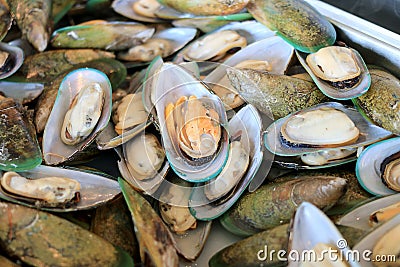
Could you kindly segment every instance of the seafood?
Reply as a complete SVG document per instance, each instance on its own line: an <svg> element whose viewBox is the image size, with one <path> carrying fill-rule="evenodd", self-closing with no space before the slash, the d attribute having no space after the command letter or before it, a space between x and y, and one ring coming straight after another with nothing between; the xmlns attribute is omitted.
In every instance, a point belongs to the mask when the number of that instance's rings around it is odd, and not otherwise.
<svg viewBox="0 0 400 267"><path fill-rule="evenodd" d="M285 121L281 128L282 141L294 146L300 146L304 145L331 147L343 146L352 143L359 138L360 130L355 125L354 123L343 111L328 107L323 107L316 109L308 110L304 112L297 112L295 113Z"/></svg>
<svg viewBox="0 0 400 267"><path fill-rule="evenodd" d="M160 213L162 218L172 231L182 235L186 233L187 230L196 228L197 224L196 218L191 215L188 206L178 206L160 202ZM172 194L172 198L176 198L181 196L178 193ZM170 192L171 190L175 187L170 187ZM177 201L172 199L171 201Z"/></svg>
<svg viewBox="0 0 400 267"><path fill-rule="evenodd" d="M337 246L338 242L344 238L330 219L319 209L314 205L308 202L303 202L298 208L295 213L291 225L288 248L289 251L296 251L302 256L304 251L314 250L314 255L307 258L289 258L289 266L331 266L332 264L343 267L350 266L360 266L355 262L348 261L345 257L336 258L325 257L323 256L324 250L329 250L333 252L334 257L339 257L339 251L342 253L348 253L350 249L346 246L339 249ZM317 230L318 235L314 234Z"/></svg>
<svg viewBox="0 0 400 267"><path fill-rule="evenodd" d="M11 13L21 31L23 36L40 52L44 51L47 47L49 41L50 35L50 21L51 7L52 5L50 0L25 0L21 1L13 0L7 0L8 4L9 4Z"/></svg>
<svg viewBox="0 0 400 267"><path fill-rule="evenodd" d="M359 77L361 73L361 69L357 64L354 53L349 48L337 46L330 46L319 49L316 53L309 54L306 59L306 61L309 66L314 74L321 79L326 80L332 83L332 85L340 89L353 88L359 81Z"/></svg>
<svg viewBox="0 0 400 267"><path fill-rule="evenodd" d="M159 56L163 58L167 57L171 55L183 47L191 40L195 37L197 30L192 28L167 28L158 31L149 39L143 44L135 46L131 48L127 51L118 53L117 57L122 60L133 61L148 62Z"/></svg>
<svg viewBox="0 0 400 267"><path fill-rule="evenodd" d="M221 170L227 159L229 143L227 137L227 132L225 128L227 124L226 112L220 99L208 91L206 86L185 69L172 63L163 63L150 84L153 89L154 87L155 105L161 132L164 148L167 152L167 158L173 169L179 176L185 180L195 182L206 181L216 176ZM149 92L153 91L150 87Z"/></svg>
<svg viewBox="0 0 400 267"><path fill-rule="evenodd" d="M10 171L18 171L33 168L41 163L42 161L41 151L37 140L34 127L31 121L29 120L27 112L20 103L15 102L13 99L0 96L0 138L1 142L0 155L0 169Z"/></svg>
<svg viewBox="0 0 400 267"><path fill-rule="evenodd" d="M216 0L196 1L180 0L182 1L161 0L160 3L167 6L177 10L181 12L189 13L197 15L207 15L205 16L214 15L227 15L240 12L246 5L250 1L246 0L222 1Z"/></svg>
<svg viewBox="0 0 400 267"><path fill-rule="evenodd" d="M1 201L0 204L0 241L2 248L7 254L12 255L25 264L36 266L47 266L64 264L67 266L87 266L99 264L103 266L121 266L125 265L132 266L133 262L130 256L124 251L115 247L105 240L75 224L52 214L19 205Z"/></svg>
<svg viewBox="0 0 400 267"><path fill-rule="evenodd" d="M201 38L190 44L185 50L183 56L184 60L189 61L216 61L221 60L226 57L229 53L229 51L236 51L243 48L247 45L247 40L235 31L231 30L226 30L209 34Z"/></svg>
<svg viewBox="0 0 400 267"><path fill-rule="evenodd" d="M345 193L347 183L345 179L337 177L323 176L309 176L305 175L300 178L294 179L293 178L274 183L270 183L262 186L252 193L244 195L229 211L223 214L220 218L222 225L229 231L237 235L246 236L265 230L284 223L289 222L293 212L302 202L306 201L312 203L322 209L326 210L333 206Z"/></svg>
<svg viewBox="0 0 400 267"><path fill-rule="evenodd" d="M55 165L70 160L79 153L89 146L100 132L105 128L108 123L111 116L111 85L109 80L104 73L94 69L86 68L80 68L69 73L61 82L57 97L43 133L43 140L42 144L44 159L47 165ZM79 134L79 131L74 132L69 129L67 135L66 128L67 124L64 123L66 115L74 101L75 97L81 95L95 83L101 93L97 94L99 100L101 101L104 93L104 101L101 110L100 116L93 130L87 136ZM65 132L66 139L70 141L66 145L62 139ZM94 108L102 103L93 103ZM92 126L89 117L88 126ZM72 121L72 123L79 123L79 121ZM87 124L83 124L84 130ZM87 108L82 104L84 109ZM84 121L88 118L84 117Z"/></svg>
<svg viewBox="0 0 400 267"><path fill-rule="evenodd" d="M368 68L360 54L355 49L339 46L331 46L322 48L315 53L307 55L307 54L296 51L296 55L302 65L310 75L320 90L325 94L331 98L341 100L353 99L366 93L370 87L371 79Z"/></svg>
<svg viewBox="0 0 400 267"><path fill-rule="evenodd" d="M356 148L342 149L344 148L339 148L337 149L324 151L320 151L318 152L305 154L301 155L301 161L309 165L323 165L328 163L329 162L345 158L355 153L357 149Z"/></svg>
<svg viewBox="0 0 400 267"><path fill-rule="evenodd" d="M147 201L126 182L119 177L118 181L122 189L123 194L131 214L135 227L135 233L140 245L140 255L142 262L146 262L145 258L148 257L154 266L178 266L178 256L170 233L168 229Z"/></svg>
<svg viewBox="0 0 400 267"><path fill-rule="evenodd" d="M115 12L133 20L145 22L159 22L164 21L157 17L155 13L158 11L161 6L156 0L114 0L111 6Z"/></svg>
<svg viewBox="0 0 400 267"><path fill-rule="evenodd" d="M284 75L269 74L252 70L240 70L229 68L227 71L227 75L232 85L247 102L253 105L263 113L276 119L284 117L293 112L327 101L328 99L316 86L314 83L300 79Z"/></svg>
<svg viewBox="0 0 400 267"><path fill-rule="evenodd" d="M61 140L68 145L76 145L89 136L97 125L101 115L105 97L105 93L98 82L88 85L80 90L78 94L74 97L68 110L65 115L63 124L61 130Z"/></svg>
<svg viewBox="0 0 400 267"><path fill-rule="evenodd" d="M392 166L396 165L395 161L396 157L395 155L399 153L400 138L396 137L397 138L392 138L375 143L365 149L358 157L356 165L356 174L359 182L366 190L372 194L382 196L396 193L395 189L399 188L396 182L396 174L394 174L391 179L389 173L384 174L386 165L393 159ZM390 170L390 165L389 167L386 171Z"/></svg>
<svg viewBox="0 0 400 267"><path fill-rule="evenodd" d="M400 174L400 151L398 152L393 154L383 160L380 167L381 177L384 183L391 189L395 191L400 191L400 180L399 182Z"/></svg>
<svg viewBox="0 0 400 267"><path fill-rule="evenodd" d="M376 225L376 224L384 222L392 218L400 213L400 203L396 203L378 210L371 214L369 218L369 221L371 225Z"/></svg>
<svg viewBox="0 0 400 267"><path fill-rule="evenodd" d="M12 75L20 68L23 63L24 59L24 55L23 50L18 47L9 45L5 43L0 43L0 79L3 79L8 77Z"/></svg>
<svg viewBox="0 0 400 267"><path fill-rule="evenodd" d="M109 50L121 50L128 49L136 45L143 43L153 35L154 29L139 23L131 22L108 22L99 24L70 26L59 29L53 32L50 42L53 47L62 48L93 48ZM102 31L101 35L97 34Z"/></svg>
<svg viewBox="0 0 400 267"><path fill-rule="evenodd" d="M298 50L308 53L315 52L322 47L332 45L336 39L336 32L332 24L325 18L312 6L304 1L288 0L275 0L269 1L255 0L248 3L247 7L248 11L252 14L254 18L265 25L272 30L276 30L278 35L282 37L286 41L292 45Z"/></svg>
<svg viewBox="0 0 400 267"><path fill-rule="evenodd" d="M162 148L156 136L147 133L138 136L133 139L125 144L124 148L124 152L128 169L134 178L140 180L150 179L154 177L158 172L161 168L164 162L165 157L165 153Z"/></svg>
<svg viewBox="0 0 400 267"><path fill-rule="evenodd" d="M399 232L399 222L400 216L395 216L395 217L370 231L365 235L363 237L357 244L353 246L353 250L362 251L367 251L365 250L373 251L369 257L370 260L360 258L360 265L369 267L376 266L398 266L399 261L398 254L399 245L398 247L397 237ZM387 261L378 262L380 259L378 255L383 256L383 255L387 256Z"/></svg>
<svg viewBox="0 0 400 267"><path fill-rule="evenodd" d="M115 246L121 247L123 249L133 258L134 262L140 262L139 253L139 245L136 239L134 231L134 226L131 218L129 214L129 210L122 195L120 194L116 198L96 208L90 226L90 231L100 236Z"/></svg>
<svg viewBox="0 0 400 267"><path fill-rule="evenodd" d="M369 72L371 77L371 85L368 92L352 100L360 112L376 124L398 135L400 134L400 124L398 123L400 120L400 107L399 103L400 93L400 80L385 70L373 68L369 68Z"/></svg>
<svg viewBox="0 0 400 267"><path fill-rule="evenodd" d="M337 219L337 224L356 228L366 230L370 230L372 226L373 228L391 219L395 216L400 213L399 204L400 199L400 195L396 194L391 195L387 196L376 199L372 201L369 201L360 206L355 208L348 212L338 220Z"/></svg>
<svg viewBox="0 0 400 267"><path fill-rule="evenodd" d="M230 148L227 162L220 174L215 178L205 183L204 185L192 188L189 204L191 211L197 219L204 220L210 220L220 216L232 206L236 202L247 187L256 176L263 160L263 154L261 140L262 123L258 112L252 105L247 105L241 109L233 116L229 122L228 129L232 136L231 139ZM265 170L269 170L272 162L268 160L269 164L264 165Z"/></svg>
<svg viewBox="0 0 400 267"><path fill-rule="evenodd" d="M8 32L12 25L12 19L11 15L9 11L9 8L7 4L4 0L3 0L1 1L0 2L0 18L2 22L0 29L0 41L6 36Z"/></svg>
<svg viewBox="0 0 400 267"><path fill-rule="evenodd" d="M238 13L230 15L222 16L204 16L184 18L174 20L172 23L175 27L190 27L197 28L203 32L207 33L216 30L221 27L233 22L240 21L245 21L254 18L248 13ZM160 15L159 12L158 10L157 14Z"/></svg>
<svg viewBox="0 0 400 267"><path fill-rule="evenodd" d="M264 144L271 152L281 156L295 156L313 152L340 148L358 148L384 139L390 137L391 133L366 121L361 114L351 107L347 107L337 102L325 102L291 114L283 118L273 122L267 129L264 135ZM326 123L331 125L326 128L320 128L322 132L318 132L318 128ZM315 122L319 121L313 126L313 114L319 114ZM324 131L329 131L330 127L336 129L329 134ZM315 126L314 130L304 128ZM297 129L305 132L297 132L293 129ZM340 136L334 135L337 130ZM329 124L330 118L334 118ZM333 127L332 123L337 126ZM316 134L313 138L312 134Z"/></svg>
<svg viewBox="0 0 400 267"><path fill-rule="evenodd" d="M40 165L32 169L25 171L19 171L18 174L23 177L28 177L28 187L31 188L30 184L42 184L43 179L45 181L52 177L60 177L61 181L68 185L72 186L69 196L74 200L74 190L79 186L79 202L64 203L45 203L41 200L36 201L25 194L24 192L22 197L19 197L15 194L11 195L6 192L0 191L0 198L18 204L38 209L51 211L54 212L68 212L72 211L85 210L99 206L109 201L121 192L117 182L106 177L104 173L99 174L81 170L73 169L69 169ZM61 197L62 194L67 194L67 189L63 193L57 194L56 197ZM61 190L61 182L60 184L60 189L56 187L54 190ZM49 193L43 197L52 197ZM45 186L43 190L52 189ZM20 180L25 181L22 178L16 177ZM13 187L15 183L11 184Z"/></svg>
<svg viewBox="0 0 400 267"><path fill-rule="evenodd" d="M221 132L218 113L214 110L208 108L206 103L203 103L194 96L186 97L184 96L179 98L175 104L171 103L166 106L165 111L167 126L172 132L175 126L180 130L178 139L180 148L189 156L193 158L201 158L213 155L217 150L219 141L221 137Z"/></svg>
<svg viewBox="0 0 400 267"><path fill-rule="evenodd" d="M115 130L118 134L122 134L123 132L128 130L136 126L145 122L148 118L148 114L145 110L142 101L142 93L136 93L134 94L129 94L122 98L121 102L117 106L112 117L115 125Z"/></svg>
<svg viewBox="0 0 400 267"><path fill-rule="evenodd" d="M61 206L73 204L80 201L80 183L75 180L63 177L48 177L36 179L31 179L21 176L17 173L13 172L5 172L1 179L1 188L3 192L8 195L13 196L19 199L25 199L36 203L34 205L53 206Z"/></svg>
<svg viewBox="0 0 400 267"><path fill-rule="evenodd" d="M19 70L18 74L22 76L30 81L47 82L54 79L62 73L69 70L78 64L91 61L102 58L114 58L115 56L113 53L99 50L89 49L59 49L57 50L51 50L27 56Z"/></svg>
<svg viewBox="0 0 400 267"><path fill-rule="evenodd" d="M73 70L86 67L97 69L101 71L106 74L110 81L112 87L115 88L125 79L127 71L125 67L118 61L113 59L107 58L102 58L83 63L72 66L72 68L67 70L59 75L53 80L49 83L46 84L43 93L40 95L35 107L35 113L34 122L36 127L36 131L39 133L43 132L44 129L54 104L56 100L57 94L61 83L67 74Z"/></svg>
<svg viewBox="0 0 400 267"><path fill-rule="evenodd" d="M388 231L383 235L381 236L374 246L372 252L372 257L377 258L377 259L382 255L395 255L395 262L388 263L384 261L379 261L373 262L374 266L399 266L399 256L400 248L397 241L395 237L397 237L400 233L400 226L397 225Z"/></svg>
<svg viewBox="0 0 400 267"><path fill-rule="evenodd" d="M240 180L245 173L247 169L250 160L248 152L244 149L240 141L233 141L230 148L229 153L229 157L227 163L219 176L215 180L210 182L205 185L204 189L206 197L210 200L215 200L228 193Z"/></svg>

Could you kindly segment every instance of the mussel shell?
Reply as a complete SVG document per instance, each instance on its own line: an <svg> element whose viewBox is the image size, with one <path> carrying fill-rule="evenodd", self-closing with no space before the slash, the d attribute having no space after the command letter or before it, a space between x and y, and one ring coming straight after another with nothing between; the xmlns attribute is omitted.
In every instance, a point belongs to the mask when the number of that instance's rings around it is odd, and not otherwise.
<svg viewBox="0 0 400 267"><path fill-rule="evenodd" d="M313 79L315 83L322 92L327 96L334 99L341 100L346 100L355 98L360 96L367 92L371 84L371 78L367 67L361 55L354 49L350 48L354 55L354 58L361 72L359 76L358 75L359 82L353 87L341 90L336 88L326 81L318 77L312 70L308 65L305 60L306 54L296 51L297 57L302 65Z"/></svg>
<svg viewBox="0 0 400 267"><path fill-rule="evenodd" d="M0 79L3 79L8 77L15 73L21 66L24 60L24 53L22 49L16 46L12 46L5 43L0 42L0 51L8 53L8 56L3 66L0 66Z"/></svg>
<svg viewBox="0 0 400 267"><path fill-rule="evenodd" d="M182 48L196 36L197 30L194 28L185 27L177 28L168 28L158 31L149 39L142 45L145 46L147 42L151 41L153 39L162 39L168 43L169 48L165 50L163 57L167 57L171 55ZM149 52L145 51L142 47L133 47L133 49L138 48L136 51L137 56L141 56L138 54L142 53L151 55L155 57L157 55L149 48ZM116 56L122 60L126 60L130 61L130 51L126 52L121 52ZM150 59L153 60L154 58Z"/></svg>
<svg viewBox="0 0 400 267"><path fill-rule="evenodd" d="M385 223L375 228L361 239L353 248L354 251L358 251L361 253L367 251L373 251L376 244L386 233L394 228L399 226L400 222L400 216L398 215ZM373 267L373 261L365 259L364 257L360 257L360 265L367 267ZM374 259L374 255L372 253L368 255L370 259ZM397 236L396 234L391 237L396 238ZM398 259L396 259L396 263L398 263ZM389 265L382 265L385 266L391 266ZM388 264L389 262L385 263Z"/></svg>
<svg viewBox="0 0 400 267"><path fill-rule="evenodd" d="M336 32L332 24L310 4L304 1L286 0L272 0L268 1L260 0L255 0L250 2L246 9L258 20L272 30L276 30L278 35L284 39L298 50L308 53L316 52L319 48L331 45L336 41Z"/></svg>
<svg viewBox="0 0 400 267"><path fill-rule="evenodd" d="M400 194L393 194L384 197L376 198L371 201L360 206L354 209L347 213L337 221L337 224L340 225L348 226L364 230L369 230L373 227L370 223L370 215L379 210L394 204L400 202Z"/></svg>
<svg viewBox="0 0 400 267"><path fill-rule="evenodd" d="M162 140L168 160L172 168L182 179L193 182L199 182L206 181L213 178L221 171L227 160L229 147L228 143L227 120L226 112L220 99L208 91L206 86L183 68L172 63L164 63L155 78L153 85L156 89L155 94L155 105L160 125ZM200 158L200 161L196 162L186 156L179 147L179 141L176 133L169 133L166 125L165 112L166 106L171 103L175 103L181 96L193 96L204 102L218 113L221 130L221 135L219 147L216 153L204 162Z"/></svg>
<svg viewBox="0 0 400 267"><path fill-rule="evenodd" d="M391 138L374 144L366 148L359 156L356 166L356 173L358 181L365 190L374 195L382 196L397 193L397 192L387 187L387 186L382 180L382 174L381 165L384 160L388 157L394 154L399 151L400 141L400 136L395 138Z"/></svg>
<svg viewBox="0 0 400 267"><path fill-rule="evenodd" d="M10 171L17 171L31 169L42 163L42 155L33 124L29 119L27 112L20 103L14 101L13 99L0 97L0 138L1 142L0 155L0 169Z"/></svg>
<svg viewBox="0 0 400 267"><path fill-rule="evenodd" d="M0 92L1 92L7 97L9 97L14 99L24 104L28 103L32 101L38 97L43 91L44 89L44 85L43 83L33 82L20 82L4 81L0 81Z"/></svg>
<svg viewBox="0 0 400 267"><path fill-rule="evenodd" d="M312 204L308 202L303 202L297 209L291 222L289 238L288 251L297 251L300 255L304 255L303 252L312 250L318 243L322 243L339 246L344 239L342 235L330 219L322 211ZM340 249L339 253L341 252L345 255L349 255L349 249L346 242L346 247L335 248L336 250ZM289 262L290 266L298 266L303 259L299 258L300 262L292 259L294 258L289 257ZM348 261L350 266L359 266L357 262Z"/></svg>
<svg viewBox="0 0 400 267"><path fill-rule="evenodd" d="M107 125L111 115L111 98L112 90L110 82L105 74L95 69L85 68L81 68L73 71L66 75L60 85L56 100L44 130L42 146L43 148L43 153L46 164L51 165L56 165L71 159L74 155L88 147L95 139L96 137ZM66 112L68 111L70 104L79 91L93 83L99 83L103 90L105 97L101 115L99 120L96 126L90 135L83 141L73 146L67 145L62 142L60 134Z"/></svg>
<svg viewBox="0 0 400 267"><path fill-rule="evenodd" d="M197 219L204 220L211 220L217 218L232 206L245 190L257 172L263 159L263 154L261 140L262 123L258 112L255 107L251 105L247 105L241 109L232 118L229 122L228 128L231 135L231 139L240 136L240 141L244 149L249 153L250 161L247 170L234 187L225 195L211 201L209 200L205 194L205 186L198 185L192 189L189 204L192 213ZM208 183L212 183L220 177L218 175L215 179L208 181ZM263 172L268 173L269 169L267 168L262 170Z"/></svg>
<svg viewBox="0 0 400 267"><path fill-rule="evenodd" d="M247 46L233 55L221 64L218 64L214 70L204 78L204 82L210 85L211 90L213 85L218 85L218 83L226 74L226 70L246 60L260 60L267 61L271 67L269 73L276 74L284 74L293 57L294 51L293 47L286 43L279 37L275 36L271 36L253 43Z"/></svg>
<svg viewBox="0 0 400 267"><path fill-rule="evenodd" d="M114 0L111 6L115 12L125 17L135 20L135 21L150 22L154 23L155 22L162 22L165 20L155 17L147 17L142 15L135 12L133 8L133 4L139 0Z"/></svg>
<svg viewBox="0 0 400 267"><path fill-rule="evenodd" d="M230 23L211 32L198 38L192 42L188 44L185 48L180 51L174 59L174 62L179 63L184 61L185 55L189 50L192 45L198 41L202 40L211 34L215 34L222 31L234 31L239 35L245 38L247 43L247 46L253 43L264 39L273 36L274 32L270 30L260 23L253 21L246 21L244 22L234 22ZM256 54L261 54L261 52L259 53Z"/></svg>
<svg viewBox="0 0 400 267"><path fill-rule="evenodd" d="M364 146L384 139L390 136L391 133L366 121L361 114L352 108L346 107L337 102L327 102L325 103L319 104L303 110L304 111L316 109L323 107L335 108L344 112L354 123L360 132L358 139L354 143L344 146L340 146L343 148L350 148ZM268 127L264 135L264 143L267 149L276 155L285 156L297 156L302 154L324 150L331 149L323 146L319 147L311 147L289 146L282 142L280 131L282 126L287 120L287 119L292 117L295 112L285 117L276 121Z"/></svg>
<svg viewBox="0 0 400 267"><path fill-rule="evenodd" d="M80 201L74 205L67 207L41 207L29 202L16 199L9 196L5 195L0 191L0 198L18 204L30 207L39 208L39 209L57 212L66 212L91 209L96 207L112 199L121 192L117 182L104 176L86 171L75 169L69 169L40 165L35 168L27 171L19 172L20 176L28 177L32 179L53 176L70 178L76 180L81 184L80 195Z"/></svg>

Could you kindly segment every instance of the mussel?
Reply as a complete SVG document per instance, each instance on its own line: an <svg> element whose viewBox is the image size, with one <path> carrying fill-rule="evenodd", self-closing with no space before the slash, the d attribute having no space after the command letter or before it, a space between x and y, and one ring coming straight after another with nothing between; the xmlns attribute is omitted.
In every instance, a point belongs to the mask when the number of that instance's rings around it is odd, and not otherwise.
<svg viewBox="0 0 400 267"><path fill-rule="evenodd" d="M204 84L183 68L172 63L164 63L156 74L152 83L154 87L155 96L154 101L161 130L162 139L168 160L175 172L182 178L189 181L206 181L216 176L221 170L227 159L228 151L228 144L226 127L227 123L227 119L225 110L221 101L218 97L211 95Z"/></svg>
<svg viewBox="0 0 400 267"><path fill-rule="evenodd" d="M73 71L66 75L60 86L56 100L44 130L42 146L43 148L44 159L47 164L54 165L69 160L79 152L83 150L91 144L99 133L106 127L111 115L111 85L109 80L104 73L94 69L86 68L82 68Z"/></svg>
<svg viewBox="0 0 400 267"><path fill-rule="evenodd" d="M29 179L14 172L5 172L1 179L1 189L3 193L9 196L34 202L38 206L48 206L52 207L72 205L80 200L79 193L81 187L79 182L73 179L62 177L47 177L35 179Z"/></svg>

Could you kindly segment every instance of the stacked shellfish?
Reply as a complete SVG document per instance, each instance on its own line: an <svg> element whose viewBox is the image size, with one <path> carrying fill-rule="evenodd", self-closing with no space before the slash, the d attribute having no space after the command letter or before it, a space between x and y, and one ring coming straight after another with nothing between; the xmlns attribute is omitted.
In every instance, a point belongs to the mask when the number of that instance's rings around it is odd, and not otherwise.
<svg viewBox="0 0 400 267"><path fill-rule="evenodd" d="M398 138L390 138L399 134L399 80L378 67L366 66L360 53L337 40L336 28L310 5L302 1L231 1L228 5L214 0L199 2L181 1L117 0L86 15L95 19L99 13L110 15L109 21L82 21L82 9L71 1L53 2L51 15L47 0L23 1L26 9L37 15L38 20L16 8L16 1L10 1L3 9L17 20L23 38L13 43L0 45L0 89L7 97L0 97L0 169L4 170L0 182L0 220L0 244L7 256L12 255L28 265L55 265L65 261L67 265L93 265L130 266L135 261L158 266L175 266L186 260L204 262L202 251L211 232L220 226L212 222L219 218L222 226L237 236L253 236L236 244L234 254L251 260L245 248L271 237L271 245L290 243L291 249L337 249L332 243L342 237L323 212L342 215L351 207L375 195L388 195L400 191ZM396 233L398 205L393 198L383 200L369 214L376 231L352 248L364 248L370 240L374 240L374 254L393 253L382 241L385 233ZM46 212L68 212L79 211L87 214L89 224L98 221L110 229L111 236L99 229L90 229L97 235L77 229L75 225ZM13 230L34 227L32 221L41 226L48 243L43 245L33 232L21 234L34 237L33 246L49 248L39 253ZM101 155L100 170L114 164L114 178L96 171L65 167L94 159L95 155ZM91 242L89 248L82 248L82 256L67 259L74 247L69 242L83 243L83 238ZM231 247L211 258L210 266L237 264L224 257ZM339 168L352 168L350 178L327 173L341 164ZM355 216L349 213L337 223L357 228L358 224L347 221ZM307 231L313 223L322 234L320 240ZM56 24L63 14L59 8L73 6L67 18ZM137 239L127 241L121 229L128 229ZM296 23L280 23L295 13L301 16L293 18ZM34 107L36 133L28 109ZM284 225L293 217L289 238ZM42 23L54 17L54 29ZM320 169L317 175L308 174L309 169ZM108 251L103 256L95 242ZM86 10L96 5L91 1L87 2ZM5 32L11 27L4 17ZM62 224L65 232L53 228ZM257 21L231 22L253 18ZM16 85L24 90L8 90ZM107 241L95 239L102 234ZM366 214L367 204L360 214ZM72 22L73 26L59 27ZM312 247L301 247L308 242ZM51 249L53 256L45 254Z"/></svg>

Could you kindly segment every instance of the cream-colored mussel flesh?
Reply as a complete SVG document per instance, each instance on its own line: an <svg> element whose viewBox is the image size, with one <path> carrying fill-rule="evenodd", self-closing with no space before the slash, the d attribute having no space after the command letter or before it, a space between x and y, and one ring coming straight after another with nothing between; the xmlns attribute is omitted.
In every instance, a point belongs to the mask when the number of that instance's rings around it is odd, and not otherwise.
<svg viewBox="0 0 400 267"><path fill-rule="evenodd" d="M146 121L148 117L148 113L146 111L142 101L142 93L136 93L134 94L129 94L122 98L122 99L119 103L114 111L112 119L115 125L114 129L120 135L124 132Z"/></svg>
<svg viewBox="0 0 400 267"><path fill-rule="evenodd" d="M391 189L395 191L400 192L400 152L397 152L390 156L385 159L381 164L381 177L384 183Z"/></svg>
<svg viewBox="0 0 400 267"><path fill-rule="evenodd" d="M400 242L398 242L398 238L400 235L400 225L396 225L396 226L389 230L387 233L383 234L373 247L371 259L381 259L382 256L395 255L396 262L390 261L392 262L384 261L373 261L373 265L376 266L389 267L400 266L400 257L399 259L400 251Z"/></svg>
<svg viewBox="0 0 400 267"><path fill-rule="evenodd" d="M217 150L220 138L221 138L221 127L219 123L219 115L215 110L209 107L199 99L194 96L187 97L183 96L176 101L176 103L169 103L165 109L166 124L169 132L172 133L178 130L179 147L190 157L195 158L201 158L213 155Z"/></svg>
<svg viewBox="0 0 400 267"><path fill-rule="evenodd" d="M288 118L281 128L281 133L283 141L293 146L327 147L338 147L353 143L358 139L360 131L355 125L353 121L343 111L329 107L320 107L320 108L297 112Z"/></svg>
<svg viewBox="0 0 400 267"><path fill-rule="evenodd" d="M307 55L306 62L314 74L321 79L326 81L336 88L340 89L353 88L359 81L359 77L361 73L361 69L358 64L355 57L356 57L351 49L345 47L335 46L323 47L318 52Z"/></svg>
<svg viewBox="0 0 400 267"><path fill-rule="evenodd" d="M70 203L78 202L80 198L79 193L81 187L79 182L73 179L62 177L48 177L33 179L26 178L14 172L5 172L1 179L1 188L7 195L14 196L19 199L23 199L32 202L38 201L41 206L58 206Z"/></svg>
<svg viewBox="0 0 400 267"><path fill-rule="evenodd" d="M143 44L132 47L127 52L119 53L118 56L119 59L129 61L133 61L148 62L152 60L157 56L166 57L173 53L173 46L169 40L160 38L151 38Z"/></svg>
<svg viewBox="0 0 400 267"><path fill-rule="evenodd" d="M226 56L229 51L235 51L239 50L247 45L247 41L246 38L240 35L236 31L230 30L224 30L226 31L221 31L210 34L196 41L189 46L185 52L183 58L188 61L215 61L220 60Z"/></svg>
<svg viewBox="0 0 400 267"><path fill-rule="evenodd" d="M214 179L207 183L204 187L204 192L206 196L209 200L214 200L226 194L235 187L235 186L240 180L246 172L250 161L249 152L244 149L242 143L239 141L233 141L230 145L228 160L226 164L220 174Z"/></svg>
<svg viewBox="0 0 400 267"><path fill-rule="evenodd" d="M79 143L91 134L95 128L101 115L105 96L105 92L98 83L92 83L92 84L82 89L74 98L67 113L66 113L61 131L61 138L64 143L68 145L74 145Z"/></svg>
<svg viewBox="0 0 400 267"><path fill-rule="evenodd" d="M139 1L135 1L132 5L132 9L135 10L133 11L139 15L152 18L156 17L155 14L155 13L161 6L157 0L137 0Z"/></svg>
<svg viewBox="0 0 400 267"><path fill-rule="evenodd" d="M171 186L166 197L169 202L160 202L160 212L161 216L166 223L170 228L170 229L178 234L184 234L187 230L196 228L197 224L196 219L192 215L188 207L184 205L179 206L170 204L171 203L182 203L184 193L181 187Z"/></svg>
<svg viewBox="0 0 400 267"><path fill-rule="evenodd" d="M157 138L157 137L152 134L146 133L135 137L125 144L125 152L124 152L127 164L128 169L132 174L135 179L142 180L153 178L157 173L162 166L164 162L165 158L165 153L163 148Z"/></svg>

